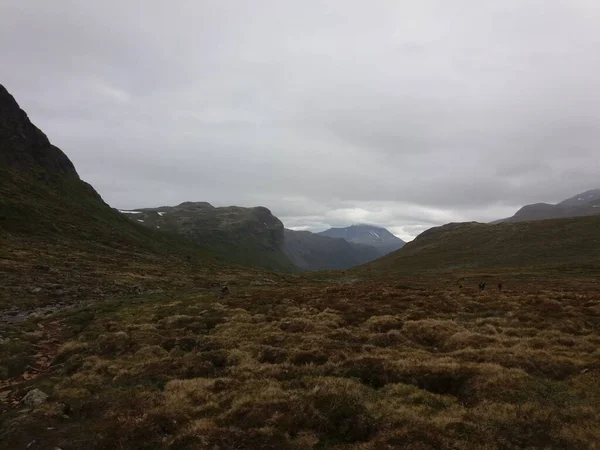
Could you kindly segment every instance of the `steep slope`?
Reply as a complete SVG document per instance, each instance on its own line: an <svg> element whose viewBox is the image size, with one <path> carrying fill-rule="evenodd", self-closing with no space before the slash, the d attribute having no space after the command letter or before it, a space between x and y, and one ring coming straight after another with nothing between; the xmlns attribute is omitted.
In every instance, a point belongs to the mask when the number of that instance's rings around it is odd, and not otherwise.
<svg viewBox="0 0 600 450"><path fill-rule="evenodd" d="M517 222L558 218L593 216L600 216L600 189L594 189L576 195L557 204L537 203L524 206L511 217L497 221L494 223L509 222Z"/></svg>
<svg viewBox="0 0 600 450"><path fill-rule="evenodd" d="M27 115L18 105L16 101L4 86L0 85L0 168L18 170L32 174L43 175L58 174L66 177L79 178L73 164L61 150L51 144L45 134L32 124Z"/></svg>
<svg viewBox="0 0 600 450"><path fill-rule="evenodd" d="M359 224L341 228L331 228L318 234L335 238L341 238L351 243L367 245L376 248L380 256L385 255L402 247L406 243L392 234L387 229L370 225Z"/></svg>
<svg viewBox="0 0 600 450"><path fill-rule="evenodd" d="M583 267L596 268L600 267L600 217L575 218L498 224L494 225L478 223L453 223L427 230L401 249L369 265L367 270L407 272L418 271L438 271L496 267L500 268L547 267Z"/></svg>
<svg viewBox="0 0 600 450"><path fill-rule="evenodd" d="M352 243L340 238L334 238L305 231L297 231L285 229L283 251L295 265L304 270L309 271L336 269L346 269L375 260L381 256L378 250L372 246Z"/></svg>
<svg viewBox="0 0 600 450"><path fill-rule="evenodd" d="M283 223L266 208L262 207L246 208L233 206L216 208L205 202L185 202L176 206L166 206L155 208L144 208L120 212L130 219L153 230L158 230L183 237L206 247L225 258L242 264L275 270L292 271L297 269L283 252L284 230Z"/></svg>
<svg viewBox="0 0 600 450"><path fill-rule="evenodd" d="M116 292L132 292L173 281L170 275L165 272L167 267L183 281L186 277L181 272L186 271L198 278L216 264L215 255L210 250L134 224L108 206L91 186L81 180L69 158L59 149L51 144L45 134L33 125L26 114L4 87L0 85L0 275L3 281L0 293L0 310L8 306L20 308L43 303L63 303L78 299L100 298ZM204 260L203 269L193 268L190 262Z"/></svg>

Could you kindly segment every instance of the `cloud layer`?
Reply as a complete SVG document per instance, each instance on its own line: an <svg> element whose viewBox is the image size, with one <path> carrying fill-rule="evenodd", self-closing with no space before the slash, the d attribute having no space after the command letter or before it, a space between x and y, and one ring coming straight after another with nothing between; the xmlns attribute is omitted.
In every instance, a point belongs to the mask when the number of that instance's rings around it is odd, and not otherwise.
<svg viewBox="0 0 600 450"><path fill-rule="evenodd" d="M600 151L600 9L593 0L558 1L508 0L500 2L458 1L297 1L257 0L250 2L226 0L165 2L156 0L85 2L74 0L4 0L0 5L1 82L10 90L37 125L70 156L83 178L92 183L112 206L125 208L174 204L188 200L227 204L267 206L290 227L314 230L360 222L379 223L407 240L426 228L450 221L491 220L512 214L522 204L540 201L556 201L599 185Z"/></svg>

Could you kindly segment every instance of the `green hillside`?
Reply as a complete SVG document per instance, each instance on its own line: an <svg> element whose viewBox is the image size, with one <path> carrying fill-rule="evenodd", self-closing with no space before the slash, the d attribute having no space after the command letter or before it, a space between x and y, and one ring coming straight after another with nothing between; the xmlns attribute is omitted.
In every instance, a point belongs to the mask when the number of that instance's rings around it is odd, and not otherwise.
<svg viewBox="0 0 600 450"><path fill-rule="evenodd" d="M395 271L400 272L423 271L443 271L464 270L480 268L521 268L525 267L556 268L582 267L589 268L600 268L600 217L580 217L574 218L514 223L488 224L476 223L453 223L427 230L401 249L364 267L368 271Z"/></svg>
<svg viewBox="0 0 600 450"><path fill-rule="evenodd" d="M246 208L233 206L227 207L214 207L206 202L185 202L174 207L145 208L121 212L135 224L146 226L151 230L180 236L209 249L215 254L239 264L271 270L288 271L297 271L296 267L282 251L284 238L282 222L265 207Z"/></svg>

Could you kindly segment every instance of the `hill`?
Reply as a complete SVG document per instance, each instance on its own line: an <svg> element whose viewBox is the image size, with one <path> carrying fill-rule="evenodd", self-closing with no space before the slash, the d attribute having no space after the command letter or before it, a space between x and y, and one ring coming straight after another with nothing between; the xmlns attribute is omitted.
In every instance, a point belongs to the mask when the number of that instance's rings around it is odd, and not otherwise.
<svg viewBox="0 0 600 450"><path fill-rule="evenodd" d="M331 228L318 234L329 237L337 238L341 238L351 243L357 244L368 245L376 248L380 256L385 255L402 247L406 243L392 234L387 229L370 225L360 224L347 227L335 228Z"/></svg>
<svg viewBox="0 0 600 450"><path fill-rule="evenodd" d="M283 249L285 253L294 264L303 270L310 271L336 269L346 269L372 261L380 257L380 253L374 246L351 243L343 239L330 237L305 231L297 231L285 229Z"/></svg>
<svg viewBox="0 0 600 450"><path fill-rule="evenodd" d="M212 250L216 254L237 263L272 270L293 271L297 269L282 250L284 239L284 228L282 222L265 207L246 208L233 206L227 207L215 207L206 202L185 202L175 206L166 206L155 208L143 208L120 212L134 222L152 229L181 236Z"/></svg>
<svg viewBox="0 0 600 450"><path fill-rule="evenodd" d="M143 291L175 283L204 283L212 269L225 267L212 250L135 224L108 206L90 185L81 180L71 161L61 150L52 144L44 133L34 126L9 92L0 84L0 274L3 280L0 292L0 308L23 308L47 303L63 304L83 299L104 298L108 296ZM194 266L195 261L203 261L202 267Z"/></svg>
<svg viewBox="0 0 600 450"><path fill-rule="evenodd" d="M574 218L512 223L491 224L475 223L453 223L427 230L401 249L369 265L368 269L374 271L445 271L488 268L561 267L598 267L600 250L600 217Z"/></svg>
<svg viewBox="0 0 600 450"><path fill-rule="evenodd" d="M512 217L496 221L495 223L506 222L520 222L524 221L574 217L593 216L600 216L600 189L594 189L576 195L557 204L539 203L527 205L523 207L518 211Z"/></svg>

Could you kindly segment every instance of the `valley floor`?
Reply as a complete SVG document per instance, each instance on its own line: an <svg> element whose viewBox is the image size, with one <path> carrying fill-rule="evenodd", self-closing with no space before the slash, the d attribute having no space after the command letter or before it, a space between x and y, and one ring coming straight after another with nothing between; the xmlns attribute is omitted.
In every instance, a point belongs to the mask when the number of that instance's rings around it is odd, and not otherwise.
<svg viewBox="0 0 600 450"><path fill-rule="evenodd" d="M165 292L100 302L92 306L58 313L0 329L0 447L8 449L290 449L335 448L383 449L392 448L425 449L600 448L600 286L593 280L564 282L541 278L516 281L504 280L505 287L478 291L476 279L327 279L323 277L291 278L271 283L230 283L228 296L206 287L175 293ZM34 387L50 395L45 403L27 408L20 400Z"/></svg>

